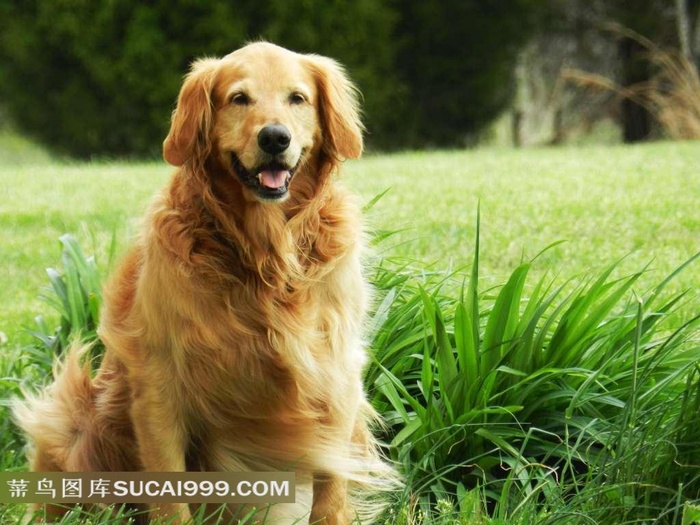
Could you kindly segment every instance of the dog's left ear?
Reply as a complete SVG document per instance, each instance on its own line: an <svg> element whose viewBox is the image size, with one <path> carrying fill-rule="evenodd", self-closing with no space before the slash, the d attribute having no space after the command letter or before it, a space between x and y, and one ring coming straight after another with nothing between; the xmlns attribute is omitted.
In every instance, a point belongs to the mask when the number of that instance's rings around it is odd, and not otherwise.
<svg viewBox="0 0 700 525"><path fill-rule="evenodd" d="M360 120L358 97L358 90L347 77L342 67L333 60L323 57L311 55L309 59L310 68L315 78L318 92L318 109L321 121L323 147L328 155L337 160L352 159L358 158L363 150L363 126Z"/></svg>
<svg viewBox="0 0 700 525"><path fill-rule="evenodd" d="M170 131L163 144L163 154L166 161L173 166L182 166L189 160L193 158L204 159L211 149L211 145L209 136L213 118L213 109L211 97L218 60L206 58L197 60L193 63L190 72L185 79L178 98L177 106L172 115Z"/></svg>

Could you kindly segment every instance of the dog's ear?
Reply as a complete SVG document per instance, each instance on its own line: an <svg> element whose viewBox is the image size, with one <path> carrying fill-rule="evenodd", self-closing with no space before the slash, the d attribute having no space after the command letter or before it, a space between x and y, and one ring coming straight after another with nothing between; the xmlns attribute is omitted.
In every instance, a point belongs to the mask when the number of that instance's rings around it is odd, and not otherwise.
<svg viewBox="0 0 700 525"><path fill-rule="evenodd" d="M210 134L213 119L212 90L219 60L206 58L195 61L185 79L178 98L177 106L172 115L170 131L163 144L163 156L168 163L174 166L182 166L189 160L193 158L204 159L211 149Z"/></svg>
<svg viewBox="0 0 700 525"><path fill-rule="evenodd" d="M327 154L338 160L359 158L363 149L363 126L360 120L358 97L358 91L346 75L342 67L333 60L323 57L311 55L309 59L310 68L316 80L318 95L318 109L321 121L323 147Z"/></svg>

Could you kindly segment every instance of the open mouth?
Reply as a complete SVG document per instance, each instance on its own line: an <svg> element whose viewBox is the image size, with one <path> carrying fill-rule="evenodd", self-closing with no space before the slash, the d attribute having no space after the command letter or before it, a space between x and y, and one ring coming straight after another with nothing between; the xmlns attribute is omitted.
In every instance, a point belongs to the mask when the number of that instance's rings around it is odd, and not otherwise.
<svg viewBox="0 0 700 525"><path fill-rule="evenodd" d="M255 193L261 200L274 201L283 199L287 194L289 189L289 185L297 166L289 167L278 161L273 161L259 166L251 170L246 169L235 154L231 152L232 163L234 170L243 184L255 192Z"/></svg>

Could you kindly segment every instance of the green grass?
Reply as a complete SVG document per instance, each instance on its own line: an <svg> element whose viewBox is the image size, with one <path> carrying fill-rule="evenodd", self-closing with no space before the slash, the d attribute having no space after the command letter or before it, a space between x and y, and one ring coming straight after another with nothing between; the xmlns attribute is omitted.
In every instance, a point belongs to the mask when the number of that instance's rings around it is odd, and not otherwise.
<svg viewBox="0 0 700 525"><path fill-rule="evenodd" d="M162 165L92 164L79 165L35 164L0 169L0 223L3 233L0 255L4 266L0 285L3 289L0 319L0 330L15 338L22 326L31 325L33 317L43 311L38 299L38 292L45 282L45 269L55 264L59 236L67 232L77 234L87 251L99 257L108 253L107 247L114 233L122 250L134 232L139 217L144 211L152 194L166 183L171 170Z"/></svg>
<svg viewBox="0 0 700 525"><path fill-rule="evenodd" d="M700 174L696 166L700 148L696 142L626 146L523 150L480 150L462 153L417 153L405 155L373 157L348 165L346 180L366 197L391 187L377 208L374 220L387 227L408 229L397 238L408 243L400 252L424 262L438 260L441 267L462 266L472 257L476 202L481 200L483 269L498 282L519 263L523 254L532 257L550 243L560 240L568 241L544 255L542 267L568 277L607 265L611 261L629 255L622 269L638 269L653 260L653 267L663 275L692 255L699 246L700 214L696 212L700 189ZM697 284L699 272L693 277L683 277L678 286Z"/></svg>
<svg viewBox="0 0 700 525"><path fill-rule="evenodd" d="M482 271L487 282L498 283L525 257L531 257L558 239L567 241L544 254L536 272L549 272L569 277L607 266L612 261L627 256L620 270L632 272L651 262L652 275L640 279L648 285L692 256L699 244L700 216L697 209L700 175L697 170L698 144L690 142L653 144L636 147L590 147L578 149L487 150L370 156L347 165L342 179L366 200L389 188L388 192L374 208L368 221L375 228L404 230L381 248L383 255L397 254L415 259L419 264L444 269L467 265L472 256L476 203L482 201ZM122 249L153 193L165 184L172 170L166 164L56 164L39 154L37 162L0 166L0 227L4 233L0 249L4 272L0 276L0 329L14 340L19 327L32 323L32 317L42 310L36 295L44 280L43 270L54 264L59 235L67 232L76 233L87 250L101 256L114 231ZM699 285L700 271L694 270L681 276L674 286L678 290Z"/></svg>
<svg viewBox="0 0 700 525"><path fill-rule="evenodd" d="M700 501L700 336L698 327L700 262L673 273L700 249L698 143L660 143L634 147L583 147L579 149L487 150L371 156L347 165L342 179L367 201L390 188L368 213L370 228L380 232L401 230L375 246L370 268L379 298L371 328L377 360L366 373L372 399L387 421L392 457L402 465L409 486L386 522L443 524L592 523L695 523ZM123 251L151 195L166 183L171 169L163 164L61 164L27 147L0 167L0 226L3 232L0 308L0 330L8 336L0 346L0 401L18 393L19 385L46 381L53 349L34 343L23 327L33 327L37 314L49 319L43 331L52 334L59 317L38 296L50 281L44 269L60 267L72 293L63 293L60 277L52 273L61 308L74 325L89 324L97 307L88 280L103 279L110 268L111 253ZM0 404L0 469L24 469L20 440ZM74 233L86 254L95 254L95 267L78 255L60 262L60 251L76 246L60 235ZM0 509L0 523L13 523L18 509ZM480 240L475 245L478 202L481 209Z"/></svg>

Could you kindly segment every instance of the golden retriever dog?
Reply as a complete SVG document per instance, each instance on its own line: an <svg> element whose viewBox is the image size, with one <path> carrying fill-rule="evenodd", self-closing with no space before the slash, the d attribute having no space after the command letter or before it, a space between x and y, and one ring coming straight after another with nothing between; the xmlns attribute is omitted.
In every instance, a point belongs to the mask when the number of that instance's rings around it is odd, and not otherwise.
<svg viewBox="0 0 700 525"><path fill-rule="evenodd" d="M14 415L29 439L30 466L33 471L296 471L298 502L260 508L258 519L271 523L320 523L331 525L351 523L377 507L369 495L395 475L381 459L368 427L376 416L365 397L361 377L366 358L362 336L369 293L360 258L363 240L359 204L336 181L342 160L359 158L364 146L355 88L334 60L314 55L300 55L268 43L252 43L220 59L198 59L184 81L163 150L166 161L177 168L167 188L154 199L137 240L105 287L99 335L107 350L94 377L79 345L74 345L56 368L54 383L39 395L16 405ZM149 519L168 518L168 523L187 523L193 510L186 504L151 504ZM58 514L63 510L51 505L43 512Z"/></svg>

